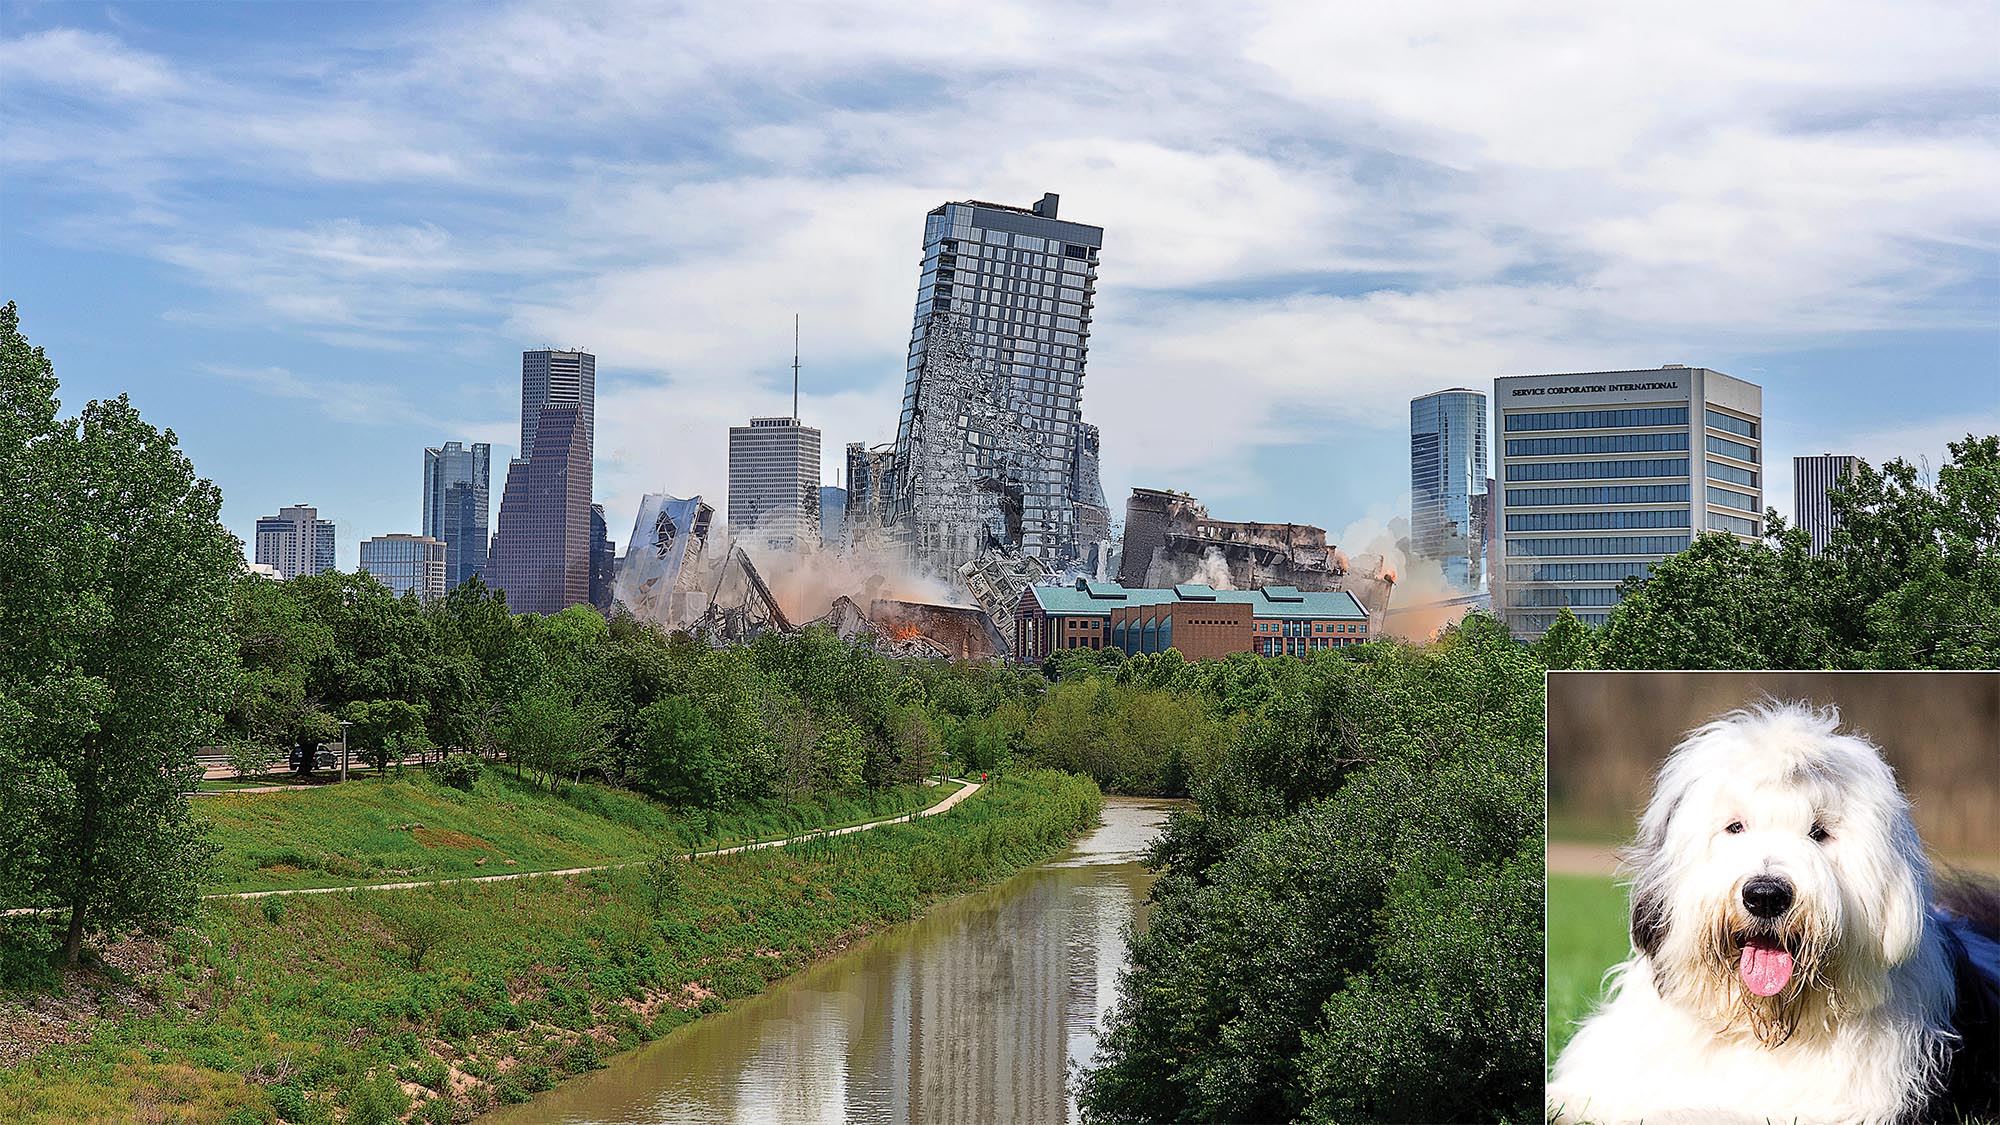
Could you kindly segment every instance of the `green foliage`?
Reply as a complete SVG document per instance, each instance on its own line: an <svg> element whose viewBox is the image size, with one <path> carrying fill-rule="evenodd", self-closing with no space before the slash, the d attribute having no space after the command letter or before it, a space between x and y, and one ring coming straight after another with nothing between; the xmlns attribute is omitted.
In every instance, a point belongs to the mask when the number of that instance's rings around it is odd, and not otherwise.
<svg viewBox="0 0 2000 1125"><path fill-rule="evenodd" d="M463 791L469 792L474 789L484 769L484 764L476 754L458 753L444 756L428 767L433 778L441 784Z"/></svg>
<svg viewBox="0 0 2000 1125"><path fill-rule="evenodd" d="M1690 548L1654 567L1645 579L1629 579L1604 629L1561 642L1607 668L1990 668L2000 664L2000 436L1968 437L1950 444L1950 459L1931 481L1900 458L1877 470L1858 461L1854 477L1829 494L1838 524L1826 553L1814 557L1805 534L1767 511L1767 540L1750 545L1723 534L1700 534ZM1545 653L1552 667L1574 667L1552 649Z"/></svg>
<svg viewBox="0 0 2000 1125"><path fill-rule="evenodd" d="M308 1115L308 1106L302 1090L296 1085L289 1083L271 1088L270 1094L273 1110L282 1122L304 1122Z"/></svg>
<svg viewBox="0 0 2000 1125"><path fill-rule="evenodd" d="M432 950L452 936L453 929L451 920L445 913L433 909L430 903L416 899L396 900L392 907L381 912L384 923L393 938L407 956L411 971L420 971L426 958Z"/></svg>
<svg viewBox="0 0 2000 1125"><path fill-rule="evenodd" d="M399 1125L401 1117L410 1107L410 1100L393 1078L386 1075L376 1075L359 1079L347 1092L343 1100L347 1110L346 1125Z"/></svg>
<svg viewBox="0 0 2000 1125"><path fill-rule="evenodd" d="M1472 615L1424 649L1384 643L1304 661L1272 661L1268 680L1233 679L1226 665L1214 674L1218 692L1263 700L1213 772L1192 785L1200 807L1174 815L1155 855L1164 866L1147 931L1132 944L1133 987L1124 992L1079 1097L1086 1119L1096 1121L1382 1120L1399 1121L1530 1119L1539 1113L1542 1027L1542 840L1541 665L1488 616ZM1176 682L1187 669L1157 669Z"/></svg>
<svg viewBox="0 0 2000 1125"><path fill-rule="evenodd" d="M348 735L351 752L363 762L384 771L393 760L399 772L407 755L425 753L431 745L425 724L428 707L390 698L386 700L352 702L343 710L342 715L350 724Z"/></svg>
<svg viewBox="0 0 2000 1125"><path fill-rule="evenodd" d="M126 398L88 403L77 418L58 421L53 368L21 335L11 302L0 313L0 810L0 906L57 905L69 912L64 958L75 964L85 932L165 926L189 915L209 850L182 794L199 774L193 756L234 691L235 647L227 631L231 583L241 568L240 544L219 523L220 493L197 476L173 435L150 427Z"/></svg>
<svg viewBox="0 0 2000 1125"><path fill-rule="evenodd" d="M719 731L703 710L689 697L676 695L659 699L643 708L637 716L639 729L630 771L636 784L671 803L705 808L720 805L727 789L731 765L724 759Z"/></svg>

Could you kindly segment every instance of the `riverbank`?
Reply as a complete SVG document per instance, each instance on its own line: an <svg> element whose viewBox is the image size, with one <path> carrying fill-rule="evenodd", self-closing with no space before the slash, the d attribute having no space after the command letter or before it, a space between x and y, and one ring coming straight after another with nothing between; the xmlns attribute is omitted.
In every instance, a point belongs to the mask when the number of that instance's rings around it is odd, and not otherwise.
<svg viewBox="0 0 2000 1125"><path fill-rule="evenodd" d="M0 1073L0 1114L21 1120L452 1121L518 1100L742 997L945 897L983 886L1054 853L1094 822L1100 795L1088 779L1040 771L1002 779L946 814L875 830L709 860L499 883L211 902L202 923L145 952L112 954L117 993L81 1042L52 1046Z"/></svg>

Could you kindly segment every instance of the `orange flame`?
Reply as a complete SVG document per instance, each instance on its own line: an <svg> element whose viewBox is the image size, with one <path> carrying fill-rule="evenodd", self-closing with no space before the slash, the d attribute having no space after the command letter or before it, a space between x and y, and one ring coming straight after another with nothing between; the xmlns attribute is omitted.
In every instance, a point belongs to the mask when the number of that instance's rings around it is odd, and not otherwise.
<svg viewBox="0 0 2000 1125"><path fill-rule="evenodd" d="M901 625L899 626L891 626L888 630L890 637L897 642L907 642L921 635L921 629L914 625Z"/></svg>

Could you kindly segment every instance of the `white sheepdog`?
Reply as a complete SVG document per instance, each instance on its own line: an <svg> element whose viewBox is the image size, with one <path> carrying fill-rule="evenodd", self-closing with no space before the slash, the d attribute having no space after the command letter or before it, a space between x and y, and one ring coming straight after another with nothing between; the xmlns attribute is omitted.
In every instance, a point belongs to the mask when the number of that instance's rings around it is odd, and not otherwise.
<svg viewBox="0 0 2000 1125"><path fill-rule="evenodd" d="M1631 887L1631 957L1612 970L1609 998L1582 1026L1558 1060L1547 1093L1551 1121L1661 1125L1666 1122L1893 1123L1948 1121L2000 1112L2000 897L1972 882L1934 888L1932 871L1891 770L1868 740L1840 732L1837 710L1776 703L1727 715L1692 732L1667 758L1626 860L1636 874Z"/></svg>

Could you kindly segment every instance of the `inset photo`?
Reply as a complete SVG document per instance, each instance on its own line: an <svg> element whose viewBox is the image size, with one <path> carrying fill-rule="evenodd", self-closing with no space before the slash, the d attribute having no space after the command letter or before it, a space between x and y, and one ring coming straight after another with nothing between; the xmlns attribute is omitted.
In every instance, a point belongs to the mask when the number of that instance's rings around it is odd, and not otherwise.
<svg viewBox="0 0 2000 1125"><path fill-rule="evenodd" d="M1547 685L1549 815L1547 944L1548 1108L1551 1123L1726 1121L1958 1122L2000 1120L2000 673L1984 672L1550 672Z"/></svg>

